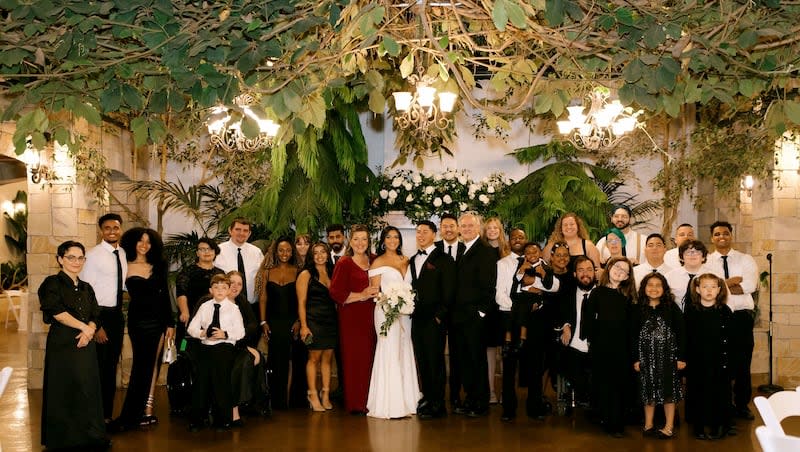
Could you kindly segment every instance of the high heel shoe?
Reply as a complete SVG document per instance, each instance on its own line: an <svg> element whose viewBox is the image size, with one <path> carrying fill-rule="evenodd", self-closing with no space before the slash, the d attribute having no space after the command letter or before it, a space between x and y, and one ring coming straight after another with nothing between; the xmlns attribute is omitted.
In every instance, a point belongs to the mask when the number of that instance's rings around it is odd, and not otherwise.
<svg viewBox="0 0 800 452"><path fill-rule="evenodd" d="M312 411L317 412L324 412L325 408L321 404L318 396L315 391L311 390L307 390L307 399L309 403L309 407Z"/></svg>
<svg viewBox="0 0 800 452"><path fill-rule="evenodd" d="M330 392L328 388L323 388L320 393L321 397L321 404L325 410L332 410L333 406L329 398L329 392Z"/></svg>

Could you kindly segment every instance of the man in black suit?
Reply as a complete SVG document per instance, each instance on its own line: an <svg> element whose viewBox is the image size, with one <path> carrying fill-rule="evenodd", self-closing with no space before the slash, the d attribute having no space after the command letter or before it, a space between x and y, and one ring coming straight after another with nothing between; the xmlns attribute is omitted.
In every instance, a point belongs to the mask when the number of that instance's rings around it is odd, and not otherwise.
<svg viewBox="0 0 800 452"><path fill-rule="evenodd" d="M559 291L560 320L560 325L562 329L561 342L566 348L562 351L562 373L572 385L579 400L587 401L590 388L590 366L588 341L581 339L581 323L585 322L584 313L586 312L587 300L596 283L594 263L587 256L578 256L575 262L575 279L573 283L562 285Z"/></svg>
<svg viewBox="0 0 800 452"><path fill-rule="evenodd" d="M455 353L456 348L452 331L452 319L450 315L446 320L447 340L449 368L449 377L448 381L449 387L451 407L454 410L461 410L461 393L462 383L457 353ZM464 244L459 241L458 219L452 214L445 213L441 215L439 232L442 239L435 242L436 248L455 261L459 251L463 254ZM454 284L458 283L454 280Z"/></svg>
<svg viewBox="0 0 800 452"><path fill-rule="evenodd" d="M455 411L471 417L479 417L488 413L489 396L488 365L485 349L486 315L494 301L497 269L496 265L497 259L496 250L479 238L481 223L479 216L472 213L464 213L459 219L459 227L464 246L459 248L456 264L458 279L452 315L452 325L451 334L461 369L462 383L466 393L463 408Z"/></svg>
<svg viewBox="0 0 800 452"><path fill-rule="evenodd" d="M411 258L412 284L416 292L415 310L412 316L412 339L419 372L421 389L424 396L417 406L418 419L428 419L446 416L444 401L446 375L444 359L445 335L445 326L443 322L453 301L456 280L455 265L451 258L433 244L437 229L434 223L426 220L419 222L416 228L416 236L418 251L417 255Z"/></svg>

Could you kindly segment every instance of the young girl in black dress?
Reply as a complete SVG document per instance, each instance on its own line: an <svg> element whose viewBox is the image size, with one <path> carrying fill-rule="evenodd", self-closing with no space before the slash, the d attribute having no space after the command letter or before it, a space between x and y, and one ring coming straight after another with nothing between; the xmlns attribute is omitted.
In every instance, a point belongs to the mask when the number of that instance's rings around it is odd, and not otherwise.
<svg viewBox="0 0 800 452"><path fill-rule="evenodd" d="M727 304L727 292L724 280L711 273L705 273L695 278L691 284L692 303L686 307L685 314L687 333L687 390L686 401L687 419L693 424L695 437L699 439L718 439L723 437L727 429L731 425L730 408L730 378L728 352L730 324L732 313Z"/></svg>
<svg viewBox="0 0 800 452"><path fill-rule="evenodd" d="M686 367L685 356L686 344L685 327L682 313L676 303L664 276L659 273L650 273L642 279L639 291L640 303L633 313L632 327L633 341L631 348L634 369L638 374L641 401L644 405L645 423L644 436L653 436L663 439L669 439L673 437L675 406L683 397L678 372ZM665 426L657 431L654 425L654 413L656 404L663 404L665 413Z"/></svg>

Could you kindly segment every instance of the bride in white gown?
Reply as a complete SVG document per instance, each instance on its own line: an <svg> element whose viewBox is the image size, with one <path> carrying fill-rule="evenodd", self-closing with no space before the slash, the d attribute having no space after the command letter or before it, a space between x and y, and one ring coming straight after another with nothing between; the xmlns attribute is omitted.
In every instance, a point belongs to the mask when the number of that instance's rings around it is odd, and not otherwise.
<svg viewBox="0 0 800 452"><path fill-rule="evenodd" d="M416 413L417 404L421 396L418 382L411 335L411 320L409 315L399 315L389 329L386 336L380 335L381 327L385 320L384 311L377 305L374 312L374 322L378 338L371 376L367 407L368 416L385 419L405 417ZM402 238L397 228L390 226L383 230L378 247L378 257L374 260L369 273L371 286L381 286L382 290L390 283L404 281L411 284L411 277L408 258L397 253L402 247Z"/></svg>

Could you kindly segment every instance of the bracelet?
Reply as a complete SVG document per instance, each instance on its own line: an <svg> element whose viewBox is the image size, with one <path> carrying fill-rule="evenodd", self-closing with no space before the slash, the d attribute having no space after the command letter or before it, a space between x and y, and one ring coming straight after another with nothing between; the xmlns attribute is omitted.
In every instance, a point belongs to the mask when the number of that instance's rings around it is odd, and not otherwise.
<svg viewBox="0 0 800 452"><path fill-rule="evenodd" d="M266 324L267 322L263 320L260 322L260 326L262 326Z"/></svg>

